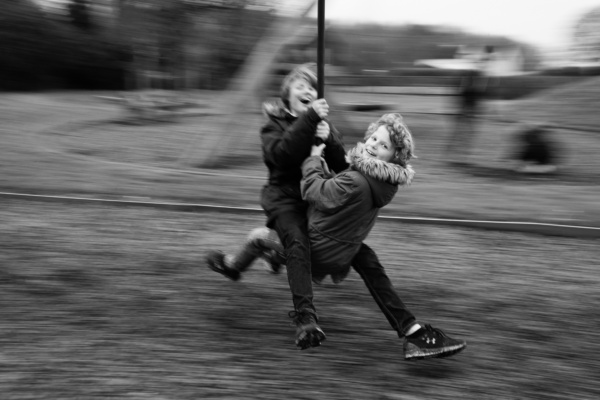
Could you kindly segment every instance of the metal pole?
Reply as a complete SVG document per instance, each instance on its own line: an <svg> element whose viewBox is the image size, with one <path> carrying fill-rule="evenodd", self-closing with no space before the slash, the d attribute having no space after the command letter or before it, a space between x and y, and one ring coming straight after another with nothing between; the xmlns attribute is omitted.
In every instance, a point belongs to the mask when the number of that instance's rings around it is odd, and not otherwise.
<svg viewBox="0 0 600 400"><path fill-rule="evenodd" d="M324 46L325 14L325 0L318 0L318 35L317 58L317 71L318 85L317 89L319 98L324 98Z"/></svg>

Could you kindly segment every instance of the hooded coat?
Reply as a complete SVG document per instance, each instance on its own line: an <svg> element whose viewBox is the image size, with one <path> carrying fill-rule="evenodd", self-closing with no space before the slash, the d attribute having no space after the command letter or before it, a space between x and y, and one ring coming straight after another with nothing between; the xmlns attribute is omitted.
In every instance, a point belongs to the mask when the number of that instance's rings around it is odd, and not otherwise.
<svg viewBox="0 0 600 400"><path fill-rule="evenodd" d="M268 182L263 188L261 195L261 205L267 216L267 226L271 227L274 220L280 213L288 211L306 212L307 207L300 194L300 181L302 177L301 165L310 154L311 148L314 143L317 126L322 120L312 107L298 117L281 107L267 104L265 110L268 120L261 130L261 137L264 162L268 169ZM345 160L345 150L339 132L328 122L330 126L330 135L326 143L324 157L330 168L337 172L344 170L348 165Z"/></svg>
<svg viewBox="0 0 600 400"><path fill-rule="evenodd" d="M362 243L370 232L381 209L392 201L400 185L409 185L414 175L411 165L403 166L364 156L365 145L361 142L346 155L350 168L332 177L327 175L327 171L320 157L312 156L306 159L302 166L303 178L301 185L302 198L309 203L308 219L313 276L313 280L319 281L331 273L334 282L340 282L347 274L351 266L351 261L358 252Z"/></svg>

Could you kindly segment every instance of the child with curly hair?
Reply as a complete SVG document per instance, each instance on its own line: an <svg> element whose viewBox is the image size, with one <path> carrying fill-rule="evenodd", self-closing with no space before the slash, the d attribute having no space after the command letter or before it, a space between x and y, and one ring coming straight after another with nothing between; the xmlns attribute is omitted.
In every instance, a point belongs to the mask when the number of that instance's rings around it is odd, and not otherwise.
<svg viewBox="0 0 600 400"><path fill-rule="evenodd" d="M352 268L359 273L374 299L392 327L404 341L404 359L445 358L466 348L465 341L450 338L441 331L426 324L420 324L400 299L375 253L364 241L373 227L380 209L391 202L400 187L411 183L415 172L408 162L414 157L414 144L412 136L401 115L396 112L384 115L367 129L364 143L359 143L345 156L350 168L333 175L320 155L326 144L312 146L311 155L302 163L301 195L308 204L308 233L311 249L311 268L313 281L319 283L329 274L335 283L341 282ZM218 254L227 261L228 268L237 272L237 276L249 267L255 258L276 255L281 263L285 262L281 254L282 247L273 231L263 226L252 231L239 254L225 257L221 252L213 252L212 259ZM303 349L318 346L325 337L307 337L298 331L297 345Z"/></svg>

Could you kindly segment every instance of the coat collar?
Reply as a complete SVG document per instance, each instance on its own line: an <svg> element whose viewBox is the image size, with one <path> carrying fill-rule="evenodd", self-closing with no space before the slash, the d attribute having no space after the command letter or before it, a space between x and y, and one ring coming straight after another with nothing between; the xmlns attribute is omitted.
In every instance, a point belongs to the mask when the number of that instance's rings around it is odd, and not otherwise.
<svg viewBox="0 0 600 400"><path fill-rule="evenodd" d="M357 145L347 153L346 160L349 164L351 168L356 170L373 179L397 185L410 185L415 173L410 164L405 167L398 164L390 163L370 157L364 156L365 147L365 143L357 143Z"/></svg>

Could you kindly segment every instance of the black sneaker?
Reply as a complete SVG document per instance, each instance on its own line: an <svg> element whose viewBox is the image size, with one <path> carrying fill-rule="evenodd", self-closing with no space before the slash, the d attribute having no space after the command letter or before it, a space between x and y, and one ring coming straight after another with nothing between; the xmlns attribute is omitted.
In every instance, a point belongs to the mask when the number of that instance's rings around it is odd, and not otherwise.
<svg viewBox="0 0 600 400"><path fill-rule="evenodd" d="M316 316L309 312L301 312L291 311L288 315L293 319L293 323L296 327L296 345L302 350L312 347L318 347L326 338L324 331L318 326Z"/></svg>
<svg viewBox="0 0 600 400"><path fill-rule="evenodd" d="M455 354L466 348L466 342L463 340L452 339L445 334L439 329L434 328L427 324L410 336L405 337L403 347L405 360L413 360L433 358L444 358Z"/></svg>
<svg viewBox="0 0 600 400"><path fill-rule="evenodd" d="M234 281L239 280L241 276L240 271L226 266L224 259L225 255L220 251L210 250L206 256L206 261L210 269L223 275Z"/></svg>

